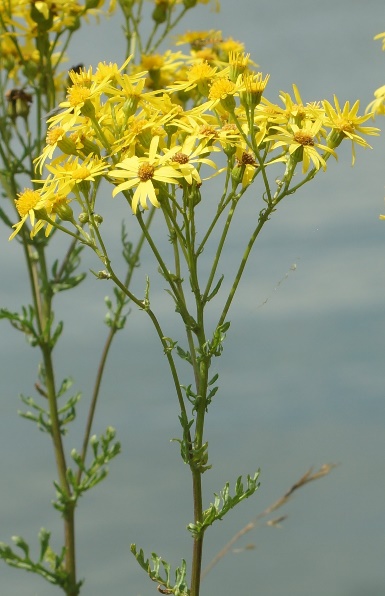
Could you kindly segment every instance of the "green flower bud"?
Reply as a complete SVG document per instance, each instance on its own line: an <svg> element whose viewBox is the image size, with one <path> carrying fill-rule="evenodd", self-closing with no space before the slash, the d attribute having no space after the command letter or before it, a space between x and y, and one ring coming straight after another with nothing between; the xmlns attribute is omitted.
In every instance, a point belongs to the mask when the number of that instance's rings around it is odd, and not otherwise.
<svg viewBox="0 0 385 596"><path fill-rule="evenodd" d="M46 209L43 207L34 210L35 215L37 219L41 220L48 221L48 215Z"/></svg>
<svg viewBox="0 0 385 596"><path fill-rule="evenodd" d="M155 23L160 24L164 23L166 21L168 13L168 8L169 6L167 0L166 1L158 0L156 3L155 7L152 14L152 19L153 19Z"/></svg>
<svg viewBox="0 0 385 596"><path fill-rule="evenodd" d="M223 147L223 151L228 158L231 158L236 152L236 148L235 146L228 143L229 144L224 145Z"/></svg>
<svg viewBox="0 0 385 596"><path fill-rule="evenodd" d="M140 142L145 148L149 148L151 143L152 137L151 129L150 128L146 129L143 129L141 133L137 136Z"/></svg>
<svg viewBox="0 0 385 596"><path fill-rule="evenodd" d="M78 150L77 152L76 144L68 137L63 137L62 139L57 142L57 145L61 151L65 154L70 155L78 155Z"/></svg>
<svg viewBox="0 0 385 596"><path fill-rule="evenodd" d="M91 100L87 99L81 109L81 112L83 116L88 117L92 119L95 117L95 109L93 104Z"/></svg>
<svg viewBox="0 0 385 596"><path fill-rule="evenodd" d="M79 222L83 225L89 222L89 217L87 213L85 212L81 212L78 217Z"/></svg>
<svg viewBox="0 0 385 596"><path fill-rule="evenodd" d="M130 96L125 102L122 107L123 111L127 118L135 114L139 102L139 98L135 96Z"/></svg>
<svg viewBox="0 0 385 596"><path fill-rule="evenodd" d="M27 61L23 63L23 73L27 79L34 82L39 72L39 68L35 61L31 60L27 60Z"/></svg>
<svg viewBox="0 0 385 596"><path fill-rule="evenodd" d="M68 30L72 32L74 32L78 30L81 26L81 22L79 16L72 16L73 21L72 24L68 24L67 27Z"/></svg>
<svg viewBox="0 0 385 596"><path fill-rule="evenodd" d="M95 213L93 216L94 223L99 227L103 221L103 217L99 214Z"/></svg>
<svg viewBox="0 0 385 596"><path fill-rule="evenodd" d="M74 216L73 211L69 204L68 205L67 199L60 199L60 200L56 202L53 208L53 212L58 215L61 220L66 221L74 221Z"/></svg>
<svg viewBox="0 0 385 596"><path fill-rule="evenodd" d="M236 106L236 102L234 96L230 94L227 94L225 98L220 100L221 105L225 110L231 114L234 112Z"/></svg>
<svg viewBox="0 0 385 596"><path fill-rule="evenodd" d="M237 165L232 169L231 176L233 183L233 187L236 188L242 181L246 166L244 165Z"/></svg>
<svg viewBox="0 0 385 596"><path fill-rule="evenodd" d="M87 156L91 154L93 154L99 157L100 157L100 150L99 146L95 143L86 138L82 138L81 140L83 147L81 150L81 153Z"/></svg>
<svg viewBox="0 0 385 596"><path fill-rule="evenodd" d="M327 146L332 149L337 148L346 137L345 133L341 130L339 130L333 129L328 135L326 141Z"/></svg>

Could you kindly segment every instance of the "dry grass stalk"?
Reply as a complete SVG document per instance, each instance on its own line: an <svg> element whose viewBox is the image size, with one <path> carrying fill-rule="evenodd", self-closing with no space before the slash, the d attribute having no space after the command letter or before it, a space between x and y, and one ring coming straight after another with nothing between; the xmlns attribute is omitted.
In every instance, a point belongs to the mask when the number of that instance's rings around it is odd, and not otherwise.
<svg viewBox="0 0 385 596"><path fill-rule="evenodd" d="M201 574L203 578L222 558L228 554L234 544L243 536L255 528L260 520L285 505L297 490L305 486L312 481L317 480L329 474L330 472L337 464L323 464L318 471L314 472L312 467L296 482L292 485L286 493L276 501L260 513L233 536L230 540L217 554L206 567ZM276 527L280 527L280 523L288 516L284 515L267 521L265 525ZM251 549L252 545L248 545L247 549Z"/></svg>

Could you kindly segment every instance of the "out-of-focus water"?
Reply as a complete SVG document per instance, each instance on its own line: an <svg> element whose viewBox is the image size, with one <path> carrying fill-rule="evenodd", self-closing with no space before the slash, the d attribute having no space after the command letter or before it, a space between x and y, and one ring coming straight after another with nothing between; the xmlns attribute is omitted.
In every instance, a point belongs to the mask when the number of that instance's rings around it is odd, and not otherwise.
<svg viewBox="0 0 385 596"><path fill-rule="evenodd" d="M214 469L206 474L205 502L228 481L261 467L261 486L257 494L207 533L206 563L232 535L289 488L310 466L332 461L340 464L329 477L306 487L284 509L289 516L281 529L260 527L239 543L239 548L252 543L256 549L231 554L206 578L201 596L247 595L280 596L384 596L385 516L384 508L385 470L385 224L377 219L383 210L385 141L372 137L373 151L357 150L357 164L352 170L349 145L342 151L338 165L329 160L328 171L281 205L256 245L231 314L232 325L218 369L222 388L209 414L207 430ZM169 441L180 433L169 374L152 329L143 312L132 312L125 332L115 340L94 431L116 426L124 453L110 465L110 477L80 502L78 517L79 574L86 577L83 596L141 596L153 594L155 589L129 553L129 544L135 542L147 552L154 550L175 565L190 555L191 541L184 527L192 519L189 472L180 462L177 445ZM219 16L202 7L185 22L185 29L214 28L243 41L264 73L271 73L267 96L274 102L280 89L289 91L295 81L304 101L331 100L335 92L341 101L361 99L363 112L375 89L384 83L385 55L372 37L385 29L385 14L383 1L316 2L309 0L254 2L224 0ZM54 465L47 437L17 416L17 393L31 393L38 356L4 323L1 328L1 456L0 541L18 533L33 541L42 525L61 535L61 525L50 505ZM112 288L90 278L75 292L57 299L67 329L58 353L59 373L72 375L85 396L68 445L78 447L82 419L91 390L93 372L105 336L103 296ZM119 19L80 31L71 61L96 64L101 60L122 62L123 44L117 45ZM24 302L24 271L16 243L8 244L4 233L1 242L2 305L15 308ZM0 595L49 596L56 590L35 577L1 566ZM243 248L244 227L252 216L252 202L244 202L226 266L230 272ZM171 336L174 319L162 286L154 285L153 299ZM145 267L137 273L136 289L143 290ZM127 214L129 227L136 221ZM96 268L91 256L87 265Z"/></svg>

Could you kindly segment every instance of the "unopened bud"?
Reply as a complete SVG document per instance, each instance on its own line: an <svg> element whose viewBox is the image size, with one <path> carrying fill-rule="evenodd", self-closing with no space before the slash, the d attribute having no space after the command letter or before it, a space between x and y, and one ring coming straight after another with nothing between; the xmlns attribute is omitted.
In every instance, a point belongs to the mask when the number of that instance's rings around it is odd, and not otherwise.
<svg viewBox="0 0 385 596"><path fill-rule="evenodd" d="M99 227L103 221L103 217L99 214L95 213L93 216L94 223Z"/></svg>
<svg viewBox="0 0 385 596"><path fill-rule="evenodd" d="M79 222L83 225L84 224L88 223L89 219L89 217L87 213L85 212L81 212L78 217Z"/></svg>
<svg viewBox="0 0 385 596"><path fill-rule="evenodd" d="M156 0L156 4L152 14L152 19L153 19L155 23L160 24L164 23L166 21L168 13L169 5L168 1L166 0Z"/></svg>
<svg viewBox="0 0 385 596"><path fill-rule="evenodd" d="M56 201L53 208L53 212L57 214L61 220L66 221L74 221L74 216L73 211L69 204L68 203L67 199L63 198Z"/></svg>

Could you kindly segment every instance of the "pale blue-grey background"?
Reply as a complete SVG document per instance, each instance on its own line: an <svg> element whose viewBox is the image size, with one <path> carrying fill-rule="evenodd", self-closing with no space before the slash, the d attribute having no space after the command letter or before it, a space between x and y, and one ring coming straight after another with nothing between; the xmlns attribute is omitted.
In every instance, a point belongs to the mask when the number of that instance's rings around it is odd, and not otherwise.
<svg viewBox="0 0 385 596"><path fill-rule="evenodd" d="M330 160L327 172L282 204L257 244L243 280L237 302L231 312L232 325L219 369L222 388L206 424L214 470L206 476L206 501L228 481L262 467L261 487L255 496L206 534L206 563L231 536L282 493L311 466L333 461L340 464L329 477L304 488L284 510L290 515L281 530L262 527L247 536L238 546L254 543L256 549L228 556L205 580L201 596L248 595L283 596L385 596L385 435L385 225L377 217L384 210L385 141L372 137L373 151L357 149L357 164L352 170L349 145L340 154L339 165ZM189 472L180 461L177 446L168 441L180 433L168 371L151 327L143 313L133 312L125 332L115 340L94 430L101 432L108 423L117 428L124 452L111 466L108 480L80 502L78 514L79 577L86 577L83 596L146 596L157 592L129 553L129 543L136 542L148 552L155 550L174 564L190 554L191 540L184 528L191 519ZM263 71L271 74L267 97L276 102L279 89L289 90L295 81L305 101L329 99L336 93L341 101L361 99L363 110L372 97L373 90L385 83L385 55L372 37L385 29L384 1L278 0L268 2L223 0L220 15L200 6L181 26L180 30L214 28L243 41ZM54 467L48 438L17 416L18 392L31 393L38 356L5 322L1 327L1 388L0 445L1 453L0 540L8 542L12 534L21 534L33 542L42 525L61 535L61 525L50 505ZM90 277L75 293L59 296L60 316L65 317L66 331L57 355L60 374L73 376L85 399L67 445L79 447L82 415L89 399L93 372L105 336L103 296L112 288ZM80 30L70 53L70 64L96 64L100 60L123 62L123 44L119 35L119 16L107 22ZM12 308L24 303L24 269L16 243L8 244L4 228L1 237L1 304ZM60 592L40 579L0 566L0 595L45 596ZM251 203L244 205L226 265L235 266L235 253L243 248L244 226L252 218ZM171 336L173 318L167 297L154 282L153 302ZM144 267L135 278L136 289L142 292ZM104 199L120 218L119 209L107 193ZM86 266L99 267L91 256ZM129 230L136 221L128 214ZM297 270L285 275L295 263Z"/></svg>

